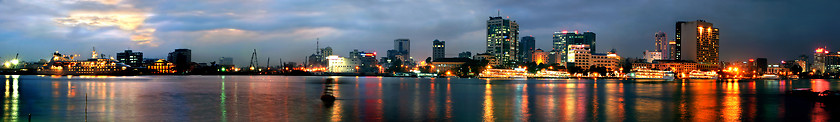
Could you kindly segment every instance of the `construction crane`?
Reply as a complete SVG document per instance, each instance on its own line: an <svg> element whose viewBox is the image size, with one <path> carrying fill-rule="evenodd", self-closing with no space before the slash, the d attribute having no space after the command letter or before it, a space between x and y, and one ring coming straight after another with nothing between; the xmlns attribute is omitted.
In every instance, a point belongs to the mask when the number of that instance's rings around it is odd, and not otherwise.
<svg viewBox="0 0 840 122"><path fill-rule="evenodd" d="M250 70L254 70L258 68L258 62L257 57L258 59L256 49L254 49L252 54L249 66Z"/></svg>

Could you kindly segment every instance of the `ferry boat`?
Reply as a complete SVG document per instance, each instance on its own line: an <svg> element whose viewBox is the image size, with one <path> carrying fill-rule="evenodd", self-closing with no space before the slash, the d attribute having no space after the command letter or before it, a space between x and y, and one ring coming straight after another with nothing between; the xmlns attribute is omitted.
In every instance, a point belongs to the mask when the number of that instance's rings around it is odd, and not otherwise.
<svg viewBox="0 0 840 122"><path fill-rule="evenodd" d="M92 58L87 60L72 60L76 56L70 55L63 55L57 52L57 51L53 54L53 58L47 63L37 69L36 73L43 75L121 75L130 74L130 66L113 59L99 58L94 49Z"/></svg>
<svg viewBox="0 0 840 122"><path fill-rule="evenodd" d="M653 70L639 69L641 70L636 70L633 72L628 73L626 76L627 78L636 79L660 79L671 80L675 79L675 74L671 71Z"/></svg>
<svg viewBox="0 0 840 122"><path fill-rule="evenodd" d="M718 75L717 72L711 71L704 71L694 70L690 72L688 77L691 79L718 79Z"/></svg>
<svg viewBox="0 0 840 122"><path fill-rule="evenodd" d="M486 70L482 72L479 76L481 78L526 78L528 74L526 70L522 69L486 69Z"/></svg>

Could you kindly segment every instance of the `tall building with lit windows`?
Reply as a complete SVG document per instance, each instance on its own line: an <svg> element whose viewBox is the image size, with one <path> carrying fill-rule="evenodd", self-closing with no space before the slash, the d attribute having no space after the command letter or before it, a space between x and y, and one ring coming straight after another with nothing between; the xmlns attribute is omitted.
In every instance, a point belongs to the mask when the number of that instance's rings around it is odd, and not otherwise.
<svg viewBox="0 0 840 122"><path fill-rule="evenodd" d="M492 54L495 59L490 65L513 64L518 62L519 45L518 40L519 36L519 27L516 21L504 18L500 16L490 17L487 23L487 28L486 53Z"/></svg>
<svg viewBox="0 0 840 122"><path fill-rule="evenodd" d="M117 59L118 61L133 67L142 67L144 63L143 60L143 53L141 52L135 52L131 50L126 50L123 52L117 53Z"/></svg>
<svg viewBox="0 0 840 122"><path fill-rule="evenodd" d="M698 20L696 21L680 21L676 23L676 28L675 37L676 47L674 59L679 60L694 61L703 64L719 64L719 54L718 50L719 46L719 29L714 27L713 24L702 20Z"/></svg>
<svg viewBox="0 0 840 122"><path fill-rule="evenodd" d="M434 60L438 59L446 57L445 56L445 41L441 41L436 39L433 42L433 54L432 59Z"/></svg>
<svg viewBox="0 0 840 122"><path fill-rule="evenodd" d="M664 54L670 52L670 46L669 42L670 42L667 38L666 33L662 32L658 32L656 33L655 34L655 51L653 52L659 52L661 53L659 59L662 60L666 60L670 59L670 55Z"/></svg>
<svg viewBox="0 0 840 122"><path fill-rule="evenodd" d="M577 31L570 32L568 31L564 31L560 32L555 32L553 35L553 42L552 46L553 48L552 52L556 52L559 56L559 62L554 62L565 66L569 59L567 58L569 53L569 45L588 45L588 49L589 53L595 53L596 47L596 37L595 39L596 34L592 32L586 32L580 33Z"/></svg>

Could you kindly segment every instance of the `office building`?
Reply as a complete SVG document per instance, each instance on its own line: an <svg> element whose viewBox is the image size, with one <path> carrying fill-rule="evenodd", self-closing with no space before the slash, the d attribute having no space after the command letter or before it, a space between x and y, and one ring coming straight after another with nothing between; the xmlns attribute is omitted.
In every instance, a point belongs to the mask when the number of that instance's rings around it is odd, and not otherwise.
<svg viewBox="0 0 840 122"><path fill-rule="evenodd" d="M471 61L471 59L465 58L438 58L440 59L436 59L431 63L434 67L433 72L438 73L443 73L450 72L454 70L467 62Z"/></svg>
<svg viewBox="0 0 840 122"><path fill-rule="evenodd" d="M544 52L542 49L536 49L532 54L532 60L530 61L534 62L539 65L540 64L548 64L549 59L548 58L549 54L548 52Z"/></svg>
<svg viewBox="0 0 840 122"><path fill-rule="evenodd" d="M713 27L713 24L700 20L696 21L688 21L690 22L681 21L677 22L676 25L675 40L677 48L676 49L676 57L673 58L677 60L681 60L694 61L703 64L718 64L719 60L719 54L718 50L719 46L718 28Z"/></svg>
<svg viewBox="0 0 840 122"><path fill-rule="evenodd" d="M355 59L340 57L336 55L331 55L326 57L328 61L327 69L326 72L337 73L352 73L356 72L360 62L359 61L358 59Z"/></svg>
<svg viewBox="0 0 840 122"><path fill-rule="evenodd" d="M667 38L666 33L662 32L658 32L656 33L655 34L655 48L654 52L660 52L660 56L661 55L659 59L662 60L669 60L670 58L668 54L664 54L670 52L670 46L669 42L670 42Z"/></svg>
<svg viewBox="0 0 840 122"><path fill-rule="evenodd" d="M563 31L561 32L555 32L553 36L553 51L560 55L559 64L565 65L568 60L570 60L566 58L569 57L568 54L571 54L568 49L569 45L588 45L589 53L596 53L596 34L592 32L588 32L580 33L576 31L571 32L567 31Z"/></svg>
<svg viewBox="0 0 840 122"><path fill-rule="evenodd" d="M522 37L519 44L519 55L520 53L519 60L522 62L532 61L533 55L532 55L535 50L535 38L532 36L524 36L526 37Z"/></svg>
<svg viewBox="0 0 840 122"><path fill-rule="evenodd" d="M644 60L645 58L646 62L651 63L655 60L665 60L662 57L662 52L652 51L647 51L647 50L643 53L644 55Z"/></svg>
<svg viewBox="0 0 840 122"><path fill-rule="evenodd" d="M177 73L188 73L192 68L191 63L192 65L191 56L191 50L189 49L175 49L174 51L169 53L167 60L172 62L175 66L175 69Z"/></svg>
<svg viewBox="0 0 840 122"><path fill-rule="evenodd" d="M234 65L233 60L233 58L229 57L222 57L219 59L219 63L217 64L224 66L232 66Z"/></svg>
<svg viewBox="0 0 840 122"><path fill-rule="evenodd" d="M143 67L144 62L143 61L143 53L141 52L135 52L131 50L126 50L123 52L117 53L117 60L122 63L126 64L132 67Z"/></svg>
<svg viewBox="0 0 840 122"><path fill-rule="evenodd" d="M611 71L618 70L618 63L620 59L617 54L611 52L606 54L600 53L591 53L589 45L569 45L568 48L567 60L568 64L567 66L572 66L579 67L582 69L589 69L593 67L604 67Z"/></svg>
<svg viewBox="0 0 840 122"><path fill-rule="evenodd" d="M435 60L439 59L440 58L444 58L445 56L445 41L441 41L436 39L433 42L433 54L432 59Z"/></svg>
<svg viewBox="0 0 840 122"><path fill-rule="evenodd" d="M519 25L515 21L501 17L500 15L495 17L489 17L489 20L487 22L487 35L486 46L487 44L486 52L494 56L495 60L490 64L497 65L508 65L512 66L517 62L518 52Z"/></svg>
<svg viewBox="0 0 840 122"><path fill-rule="evenodd" d="M397 39L395 40L394 41L394 47L393 49L398 51L400 53L405 57L411 57L410 54L410 40L408 39Z"/></svg>

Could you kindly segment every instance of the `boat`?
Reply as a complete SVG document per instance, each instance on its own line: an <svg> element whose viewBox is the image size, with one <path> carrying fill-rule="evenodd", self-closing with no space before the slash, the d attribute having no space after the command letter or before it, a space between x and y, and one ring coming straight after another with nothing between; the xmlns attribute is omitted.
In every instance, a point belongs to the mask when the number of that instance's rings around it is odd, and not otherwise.
<svg viewBox="0 0 840 122"><path fill-rule="evenodd" d="M526 70L522 69L486 69L480 74L479 75L480 78L526 78L528 74Z"/></svg>
<svg viewBox="0 0 840 122"><path fill-rule="evenodd" d="M688 77L691 79L718 79L718 75L717 72L711 71L704 71L694 70L690 72Z"/></svg>
<svg viewBox="0 0 840 122"><path fill-rule="evenodd" d="M56 51L53 55L52 59L47 63L37 69L36 73L42 75L126 75L131 74L130 72L131 66L121 63L115 59L99 58L103 56L98 56L94 50L92 59L82 60L73 60L74 55L62 55Z"/></svg>
<svg viewBox="0 0 840 122"><path fill-rule="evenodd" d="M626 77L632 79L656 79L671 80L675 79L675 75L674 72L670 71L655 70L639 69L641 70L636 70L627 74Z"/></svg>
<svg viewBox="0 0 840 122"><path fill-rule="evenodd" d="M777 75L770 74L766 74L761 76L760 75L760 79L765 79L772 80L779 79L781 78Z"/></svg>
<svg viewBox="0 0 840 122"><path fill-rule="evenodd" d="M532 75L531 75L527 77L534 78L568 78L571 76L570 73L563 71L538 71L538 72Z"/></svg>

